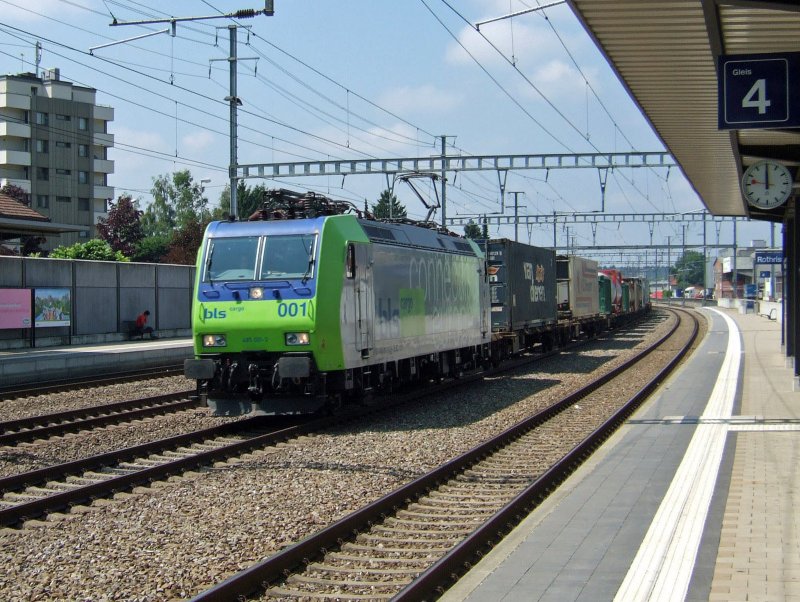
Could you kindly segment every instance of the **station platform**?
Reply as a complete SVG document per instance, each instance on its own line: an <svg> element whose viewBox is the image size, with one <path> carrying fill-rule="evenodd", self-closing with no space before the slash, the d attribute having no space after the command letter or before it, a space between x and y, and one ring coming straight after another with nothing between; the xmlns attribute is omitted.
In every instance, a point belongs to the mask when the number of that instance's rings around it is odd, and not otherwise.
<svg viewBox="0 0 800 602"><path fill-rule="evenodd" d="M145 339L141 341L128 341L115 343L19 349L0 351L0 387L30 384L39 384L61 379L94 376L165 366L181 365L184 359L193 357L192 338L158 339Z"/></svg>
<svg viewBox="0 0 800 602"><path fill-rule="evenodd" d="M701 310L709 321L709 330L697 350L597 453L440 599L446 601L490 602L531 600L640 601L723 600L800 601L800 514L793 510L800 500L800 392L794 391L793 368L782 351L780 323L756 314L741 314L733 310L710 308Z"/></svg>

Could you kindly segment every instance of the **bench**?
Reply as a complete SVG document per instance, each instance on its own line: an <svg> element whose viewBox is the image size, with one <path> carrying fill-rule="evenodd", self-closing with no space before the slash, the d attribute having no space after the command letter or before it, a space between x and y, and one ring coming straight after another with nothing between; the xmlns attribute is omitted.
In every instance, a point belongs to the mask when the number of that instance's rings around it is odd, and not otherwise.
<svg viewBox="0 0 800 602"><path fill-rule="evenodd" d="M135 320L123 320L122 323L122 330L131 340L136 337L138 337L143 340L143 333L137 331L136 326Z"/></svg>

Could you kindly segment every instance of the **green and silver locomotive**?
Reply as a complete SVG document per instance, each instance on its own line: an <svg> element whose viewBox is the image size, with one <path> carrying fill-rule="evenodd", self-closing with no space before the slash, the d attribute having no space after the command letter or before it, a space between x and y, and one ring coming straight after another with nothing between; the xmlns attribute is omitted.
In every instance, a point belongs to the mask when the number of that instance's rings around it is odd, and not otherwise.
<svg viewBox="0 0 800 602"><path fill-rule="evenodd" d="M389 389L399 384L454 375L481 366L490 360L489 288L484 255L475 243L434 228L364 219L357 211L343 212L346 204L310 193L304 195L280 190L270 191L270 201L248 221L212 222L207 229L199 252L192 310L192 323L195 359L185 361L185 375L197 381L199 394L219 414L308 412L356 398L373 389Z"/></svg>

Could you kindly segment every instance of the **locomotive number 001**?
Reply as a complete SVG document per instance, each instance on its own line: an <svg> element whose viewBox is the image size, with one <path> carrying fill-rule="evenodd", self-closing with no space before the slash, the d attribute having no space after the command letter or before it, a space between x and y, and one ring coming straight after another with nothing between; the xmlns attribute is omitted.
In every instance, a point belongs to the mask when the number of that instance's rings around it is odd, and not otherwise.
<svg viewBox="0 0 800 602"><path fill-rule="evenodd" d="M290 302L286 303L280 303L278 306L278 316L282 318L285 317L305 317L310 315L311 311L308 302Z"/></svg>

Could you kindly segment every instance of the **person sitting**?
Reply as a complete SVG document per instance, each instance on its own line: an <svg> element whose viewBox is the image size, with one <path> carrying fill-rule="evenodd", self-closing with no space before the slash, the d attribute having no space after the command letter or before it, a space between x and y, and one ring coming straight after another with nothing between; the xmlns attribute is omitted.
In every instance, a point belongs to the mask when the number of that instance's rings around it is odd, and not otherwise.
<svg viewBox="0 0 800 602"><path fill-rule="evenodd" d="M147 321L150 314L149 310L146 310L137 317L135 324L134 331L134 335L137 335L143 337L144 334L149 334L151 339L155 339L158 338L154 333L153 329L147 325Z"/></svg>

